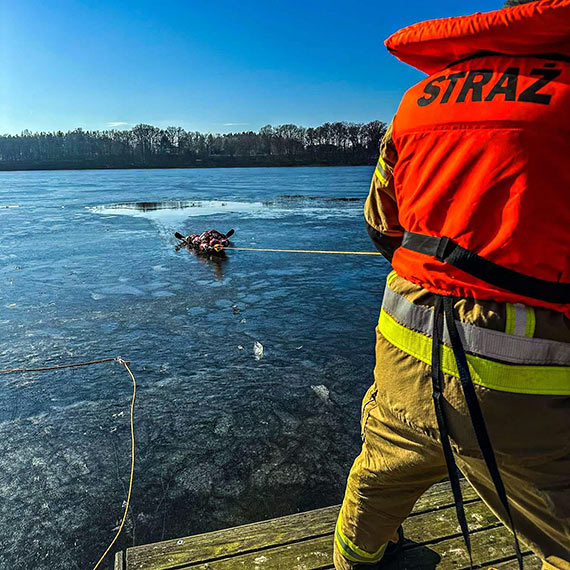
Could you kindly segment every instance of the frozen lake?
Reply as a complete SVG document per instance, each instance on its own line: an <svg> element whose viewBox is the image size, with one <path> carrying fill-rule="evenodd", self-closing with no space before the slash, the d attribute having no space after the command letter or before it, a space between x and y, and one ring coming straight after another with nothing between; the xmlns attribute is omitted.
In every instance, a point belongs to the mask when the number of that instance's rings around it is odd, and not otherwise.
<svg viewBox="0 0 570 570"><path fill-rule="evenodd" d="M120 355L129 360L139 385L136 415L137 458L132 510L117 548L207 531L340 502L348 470L359 449L359 401L372 379L374 334L388 264L380 257L247 252L232 251L224 262L214 263L175 249L174 232L190 233L212 228L237 231L231 240L239 247L372 251L361 214L373 169L366 167L304 168L0 173L1 368L46 366ZM0 569L64 568L82 570L92 567L115 533L128 483L130 378L120 365L111 363L81 369L0 377ZM257 341L264 345L264 358L255 360L252 345Z"/></svg>

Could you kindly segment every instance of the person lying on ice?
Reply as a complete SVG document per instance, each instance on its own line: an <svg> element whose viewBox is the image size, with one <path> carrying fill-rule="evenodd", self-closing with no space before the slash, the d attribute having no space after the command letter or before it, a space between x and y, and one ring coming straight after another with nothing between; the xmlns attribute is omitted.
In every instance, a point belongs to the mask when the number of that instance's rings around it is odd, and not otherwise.
<svg viewBox="0 0 570 570"><path fill-rule="evenodd" d="M200 234L191 234L186 237L182 236L179 234L175 234L178 238L183 240L187 246L202 254L209 254L219 252L223 250L223 248L228 247L230 243L228 238L235 234L233 229L224 234L221 233L214 229L210 229Z"/></svg>
<svg viewBox="0 0 570 570"><path fill-rule="evenodd" d="M380 568L386 552L394 552L399 528L422 493L449 474L461 530L467 542L469 536L457 476L457 467L493 512L514 532L512 553L523 567L518 538L541 558L545 568L570 570L570 0L509 1L506 8L497 11L420 23L397 32L386 41L390 53L430 75L407 91L384 138L365 209L368 230L379 251L390 261L394 270L388 277L377 330L375 381L364 397L362 408L362 450L351 469L335 533L334 567L338 570ZM464 554L448 554L465 568Z"/></svg>

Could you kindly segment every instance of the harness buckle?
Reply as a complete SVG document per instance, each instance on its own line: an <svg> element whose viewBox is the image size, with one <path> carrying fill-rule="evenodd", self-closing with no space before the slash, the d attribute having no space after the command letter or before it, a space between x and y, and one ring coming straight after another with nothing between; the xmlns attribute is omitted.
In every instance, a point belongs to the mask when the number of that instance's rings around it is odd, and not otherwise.
<svg viewBox="0 0 570 570"><path fill-rule="evenodd" d="M444 237L439 238L439 242L435 254L435 258L439 261L446 262L446 259L456 247L456 244L448 237L444 236Z"/></svg>

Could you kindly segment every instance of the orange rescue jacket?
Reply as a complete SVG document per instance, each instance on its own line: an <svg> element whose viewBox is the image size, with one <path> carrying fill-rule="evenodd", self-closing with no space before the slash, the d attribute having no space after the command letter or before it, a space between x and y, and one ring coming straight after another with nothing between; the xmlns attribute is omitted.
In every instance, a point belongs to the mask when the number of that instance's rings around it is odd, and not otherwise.
<svg viewBox="0 0 570 570"><path fill-rule="evenodd" d="M406 232L402 246L394 253L393 266L399 275L436 293L548 307L570 315L570 0L545 0L483 14L424 22L401 30L388 39L385 45L398 58L431 75L406 92L394 121L393 138L398 154L394 180L400 223Z"/></svg>

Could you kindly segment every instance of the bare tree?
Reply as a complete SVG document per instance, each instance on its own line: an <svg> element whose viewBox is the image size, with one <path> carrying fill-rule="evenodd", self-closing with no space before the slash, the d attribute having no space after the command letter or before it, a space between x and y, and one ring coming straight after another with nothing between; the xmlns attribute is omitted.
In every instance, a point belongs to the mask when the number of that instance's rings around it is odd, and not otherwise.
<svg viewBox="0 0 570 570"><path fill-rule="evenodd" d="M248 132L221 134L189 132L180 127L170 126L163 130L147 124L140 124L129 130L84 131L80 128L65 133L61 131L33 133L27 130L18 135L0 135L0 169L121 167L200 166L296 164L373 164L377 157L379 141L386 129L386 124L378 120L366 124L338 122L306 128L292 124L262 127L259 132Z"/></svg>

